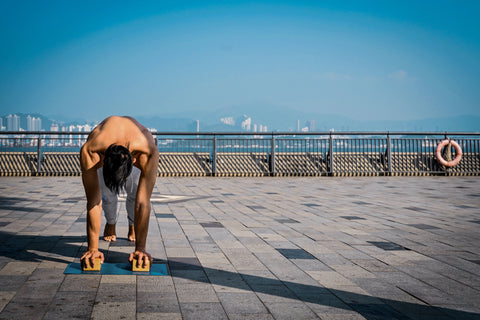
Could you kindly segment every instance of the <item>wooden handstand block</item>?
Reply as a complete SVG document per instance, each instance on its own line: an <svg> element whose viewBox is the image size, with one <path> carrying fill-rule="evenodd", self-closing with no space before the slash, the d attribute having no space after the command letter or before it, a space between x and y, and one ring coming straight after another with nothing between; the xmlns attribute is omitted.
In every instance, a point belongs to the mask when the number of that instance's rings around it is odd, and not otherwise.
<svg viewBox="0 0 480 320"><path fill-rule="evenodd" d="M137 259L133 259L132 264L132 271L137 272L135 271L145 272L149 272L150 270L151 263L149 259L145 267L138 267L137 264Z"/></svg>
<svg viewBox="0 0 480 320"><path fill-rule="evenodd" d="M100 271L101 269L101 259L99 258L95 258L93 266L87 267L87 266L83 260L82 263L82 270L85 271Z"/></svg>

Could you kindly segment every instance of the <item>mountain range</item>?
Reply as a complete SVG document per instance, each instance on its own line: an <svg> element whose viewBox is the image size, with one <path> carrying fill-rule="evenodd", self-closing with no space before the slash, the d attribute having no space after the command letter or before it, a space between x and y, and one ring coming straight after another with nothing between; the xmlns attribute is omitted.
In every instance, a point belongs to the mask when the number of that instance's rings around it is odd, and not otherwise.
<svg viewBox="0 0 480 320"><path fill-rule="evenodd" d="M315 131L327 132L333 129L337 131L429 131L442 132L446 131L455 132L480 132L480 117L471 115L411 120L358 120L343 116L331 114L309 113L301 112L288 108L262 107L241 107L220 108L213 111L192 110L188 112L167 112L155 115L131 115L148 128L155 129L160 132L196 132L198 119L200 132L243 132L241 122L250 117L253 131L253 125L267 127L267 132L295 132L299 123L300 129L308 126ZM30 115L42 118L42 126L44 130L49 131L50 125L54 122L66 125L87 123L93 125L104 119L91 119L71 118L60 115L51 115L47 116L37 113L31 113ZM220 118L228 118L232 120L226 124L221 122ZM22 119L26 118L27 114L20 114Z"/></svg>
<svg viewBox="0 0 480 320"><path fill-rule="evenodd" d="M416 120L358 120L347 117L332 114L306 113L287 108L228 107L209 112L192 111L188 112L188 116L184 113L174 113L152 116L136 116L137 120L149 128L155 128L159 131L196 131L196 120L200 120L200 131L242 131L241 122L250 117L252 124L267 126L268 132L277 131L297 131L298 120L301 129L314 121L315 131L327 132L333 129L337 131L430 131L441 132L445 131L466 132L480 132L480 117L471 115L420 119ZM230 117L236 122L233 126L222 123L219 119Z"/></svg>

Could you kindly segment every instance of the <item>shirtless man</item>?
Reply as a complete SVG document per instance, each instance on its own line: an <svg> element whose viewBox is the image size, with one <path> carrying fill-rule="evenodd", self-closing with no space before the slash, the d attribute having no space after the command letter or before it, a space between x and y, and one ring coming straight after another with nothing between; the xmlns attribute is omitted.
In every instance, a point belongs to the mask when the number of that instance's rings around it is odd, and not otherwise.
<svg viewBox="0 0 480 320"><path fill-rule="evenodd" d="M103 208L107 221L104 232L104 240L109 241L116 241L115 229L117 216L117 194L125 188L128 196L126 205L129 218L129 240L135 241L135 251L129 255L129 261L137 259L139 267L145 266L152 257L146 251L146 242L151 206L150 199L154 187L159 158L158 151L151 133L134 119L130 117L111 116L107 118L92 131L80 152L80 159L82 174L82 178L87 200L87 229L88 251L80 258L88 266L92 266L96 257L104 261L104 254L98 250L98 246L101 223L101 213Z"/></svg>

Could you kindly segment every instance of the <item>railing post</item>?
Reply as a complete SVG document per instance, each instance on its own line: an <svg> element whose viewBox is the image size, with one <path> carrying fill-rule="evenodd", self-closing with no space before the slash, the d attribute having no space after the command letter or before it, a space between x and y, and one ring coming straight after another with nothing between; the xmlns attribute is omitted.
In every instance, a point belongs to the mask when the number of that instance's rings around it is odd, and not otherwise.
<svg viewBox="0 0 480 320"><path fill-rule="evenodd" d="M329 142L329 172L333 177L334 171L334 162L333 149L333 145L334 139L332 133L330 133Z"/></svg>
<svg viewBox="0 0 480 320"><path fill-rule="evenodd" d="M273 176L275 175L275 137L273 133L272 132L271 145L271 153L270 162L271 166L270 171L270 175Z"/></svg>
<svg viewBox="0 0 480 320"><path fill-rule="evenodd" d="M391 147L391 141L389 133L387 133L387 169L388 175L391 175L392 173L392 164Z"/></svg>
<svg viewBox="0 0 480 320"><path fill-rule="evenodd" d="M37 141L37 174L41 172L42 157L42 153L41 146L42 140L40 136L38 136Z"/></svg>
<svg viewBox="0 0 480 320"><path fill-rule="evenodd" d="M217 148L216 143L217 141L215 133L213 138L212 145L212 149L213 147L212 154L212 175L215 176L216 174L216 167L217 157L216 152L217 154Z"/></svg>
<svg viewBox="0 0 480 320"><path fill-rule="evenodd" d="M154 140L155 146L158 152L160 152L159 148L158 147L158 137L156 134ZM160 160L159 158L159 163L157 165L156 174L157 178L160 174Z"/></svg>

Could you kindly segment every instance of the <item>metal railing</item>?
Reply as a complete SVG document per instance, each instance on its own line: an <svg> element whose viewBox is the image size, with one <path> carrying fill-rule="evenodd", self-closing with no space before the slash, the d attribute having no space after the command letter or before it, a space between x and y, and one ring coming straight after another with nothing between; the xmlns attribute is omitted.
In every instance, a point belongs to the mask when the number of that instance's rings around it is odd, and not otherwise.
<svg viewBox="0 0 480 320"><path fill-rule="evenodd" d="M153 132L154 138L160 153L160 158L158 171L159 175L196 175L229 176L255 175L264 176L301 175L320 175L325 176L348 175L423 175L427 174L440 175L480 175L480 133L460 132L343 132L293 133L288 132L270 133L190 133ZM78 155L80 149L86 139L89 132L0 132L0 175L39 175L80 174ZM438 163L435 154L438 143L447 138L457 141L463 150L463 157L459 164L451 168L444 167ZM452 156L455 157L455 151L452 147Z"/></svg>

